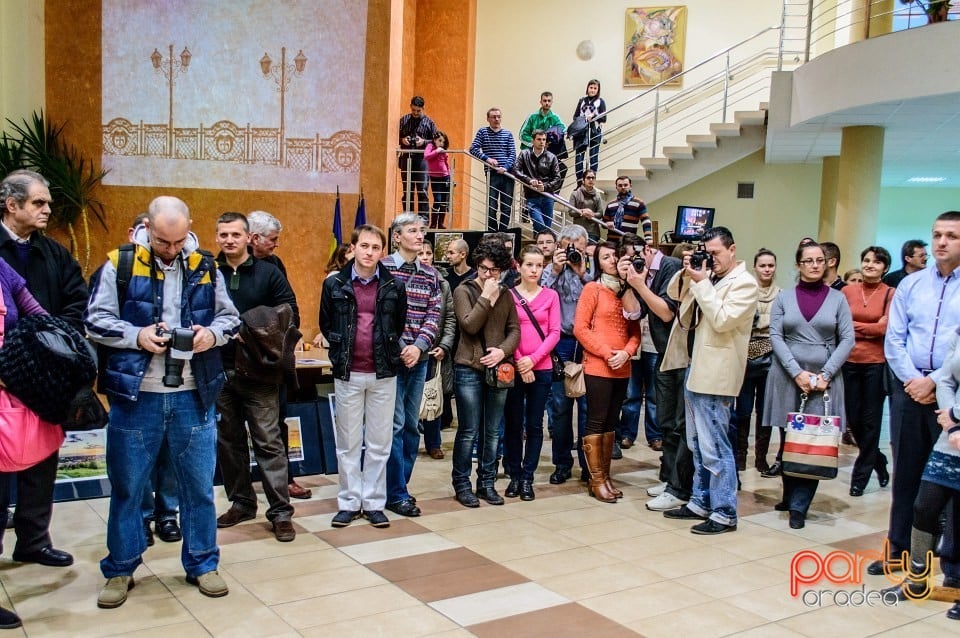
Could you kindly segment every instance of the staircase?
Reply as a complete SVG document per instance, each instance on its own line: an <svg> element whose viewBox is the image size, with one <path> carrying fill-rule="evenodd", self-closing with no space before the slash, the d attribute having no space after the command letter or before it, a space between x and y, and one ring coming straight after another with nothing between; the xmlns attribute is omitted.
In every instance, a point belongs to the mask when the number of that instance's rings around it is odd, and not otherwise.
<svg viewBox="0 0 960 638"><path fill-rule="evenodd" d="M598 180L597 186L609 194L615 192L614 182L617 177L629 176L634 184L634 191L648 203L665 196L695 181L713 173L763 148L766 134L767 104L762 102L758 111L735 111L732 122L720 122L709 124L709 134L687 134L684 145L662 146L663 157L650 157L638 158L638 168L617 168L616 177Z"/></svg>

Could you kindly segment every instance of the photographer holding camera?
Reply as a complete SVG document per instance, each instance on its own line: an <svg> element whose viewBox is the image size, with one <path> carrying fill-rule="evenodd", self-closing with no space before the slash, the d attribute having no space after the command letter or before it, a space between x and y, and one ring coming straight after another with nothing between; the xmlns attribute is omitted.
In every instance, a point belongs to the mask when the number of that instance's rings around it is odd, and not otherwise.
<svg viewBox="0 0 960 638"><path fill-rule="evenodd" d="M111 489L107 536L108 556L101 561L101 571L108 580L98 597L99 608L116 608L125 602L146 545L140 503L144 489L161 447L167 447L178 478L183 540L181 560L189 581L208 597L226 596L229 588L217 572L219 560L213 490L216 450L215 400L225 380L219 349L236 334L241 322L211 255L199 250L197 237L189 231L191 221L186 203L174 197L160 196L150 203L147 220L135 230L132 270L118 275L120 250L111 251L92 294L84 322L91 340L110 348L105 364L104 386L111 403L106 460ZM181 369L173 360L191 357Z"/></svg>
<svg viewBox="0 0 960 638"><path fill-rule="evenodd" d="M551 265L545 268L541 277L541 286L557 291L560 299L561 321L561 337L555 349L564 364L569 361L581 361L583 352L573 334L575 311L585 284L593 280L587 269L586 251L588 238L587 231L580 225L567 225L561 229ZM572 414L574 400L578 406L578 436L582 435L586 422L586 398L573 399L566 396L563 381L554 382L548 407L552 412L553 429L551 433L552 459L555 469L550 478L550 484L562 484L571 477L573 462L571 451L574 441ZM586 465L582 452L577 446L580 468L585 471Z"/></svg>
<svg viewBox="0 0 960 638"><path fill-rule="evenodd" d="M701 246L691 255L684 258L684 269L676 274L670 282L668 291L671 298L679 302L678 317L669 337L662 367L663 371L687 367L685 391L687 444L693 453L694 463L693 490L688 504L663 512L666 518L702 520L690 530L696 534L717 534L734 531L737 527L737 473L733 448L727 432L731 406L741 387L747 360L747 348L759 294L757 281L747 272L744 262L736 260L736 248L732 234L725 226L706 230Z"/></svg>

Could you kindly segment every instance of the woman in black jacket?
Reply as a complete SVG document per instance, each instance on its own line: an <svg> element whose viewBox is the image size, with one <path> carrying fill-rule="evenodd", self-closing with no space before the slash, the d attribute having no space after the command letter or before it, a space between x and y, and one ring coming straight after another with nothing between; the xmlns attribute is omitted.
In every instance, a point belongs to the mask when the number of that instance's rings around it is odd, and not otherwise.
<svg viewBox="0 0 960 638"><path fill-rule="evenodd" d="M598 163L599 149L602 138L601 131L601 124L606 122L605 113L607 109L604 101L600 96L600 81L592 78L588 83L586 89L586 95L580 98L575 108L574 119L578 117L584 117L588 125L583 137L578 136L574 138L575 151L575 168L578 186L582 183L584 171L584 156L589 150L589 168L595 172L598 170Z"/></svg>

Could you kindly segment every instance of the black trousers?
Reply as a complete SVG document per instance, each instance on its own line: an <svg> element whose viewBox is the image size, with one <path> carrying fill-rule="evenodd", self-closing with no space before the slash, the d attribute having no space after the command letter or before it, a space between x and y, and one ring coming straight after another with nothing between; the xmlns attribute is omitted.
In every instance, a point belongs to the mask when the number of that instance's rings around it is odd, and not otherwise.
<svg viewBox="0 0 960 638"><path fill-rule="evenodd" d="M12 482L16 480L17 504L14 516L14 527L17 538L15 553L26 554L35 552L52 545L49 529L52 514L54 486L59 462L59 449L46 459L28 469L15 473L0 473L0 539L2 539L7 517L7 511L10 501L10 489Z"/></svg>
<svg viewBox="0 0 960 638"><path fill-rule="evenodd" d="M587 404L587 421L584 431L584 435L595 435L614 431L619 423L620 411L626 395L629 378L611 378L584 374L586 390Z"/></svg>
<svg viewBox="0 0 960 638"><path fill-rule="evenodd" d="M887 537L891 556L898 557L901 552L910 550L912 529L914 520L914 505L920 490L923 471L930 453L942 430L936 421L936 404L921 405L907 396L900 381L892 376L890 403L891 444L893 456L892 497L890 524ZM960 499L953 498L952 506L946 508L947 516L941 558L941 568L946 577L960 578L960 543L957 538L957 525L960 521Z"/></svg>
<svg viewBox="0 0 960 638"><path fill-rule="evenodd" d="M658 424L661 430L662 440L662 451L660 479L667 483L666 491L680 499L689 500L692 488L694 467L692 453L686 442L684 384L685 368L663 372L659 370L663 355L658 359L655 384Z"/></svg>
<svg viewBox="0 0 960 638"><path fill-rule="evenodd" d="M879 444L884 397L883 388L886 371L885 363L868 364L846 363L842 367L844 384L847 426L851 429L858 446L858 455L853 467L851 483L852 487L864 488L875 470L879 472L887 465L887 458L879 449Z"/></svg>

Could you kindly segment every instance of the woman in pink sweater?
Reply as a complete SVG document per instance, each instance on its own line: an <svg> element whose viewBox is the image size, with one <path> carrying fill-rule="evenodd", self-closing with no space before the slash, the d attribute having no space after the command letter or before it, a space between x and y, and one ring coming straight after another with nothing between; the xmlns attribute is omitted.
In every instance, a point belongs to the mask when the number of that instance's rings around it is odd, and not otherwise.
<svg viewBox="0 0 960 638"><path fill-rule="evenodd" d="M615 242L605 241L598 246L595 255L594 272L598 278L585 286L577 307L574 322L574 335L584 350L584 367L587 402L587 421L582 446L590 475L590 493L600 501L612 503L622 494L610 482L609 473L616 426L619 420L620 409L625 398L631 372L630 359L640 346L640 327L637 321L627 319L621 299L628 285L618 275L618 247Z"/></svg>
<svg viewBox="0 0 960 638"><path fill-rule="evenodd" d="M424 154L430 186L433 196L433 204L430 217L429 228L434 229L440 229L445 228L444 223L445 216L449 209L450 187L451 182L448 156L447 151L449 144L446 134L441 131L437 131L432 142L428 143L425 148Z"/></svg>
<svg viewBox="0 0 960 638"><path fill-rule="evenodd" d="M519 269L520 280L512 291L520 326L520 342L514 354L519 379L508 392L506 403L503 462L511 480L504 495L508 497L519 497L525 501L534 500L535 494L532 486L543 443L542 423L547 399L552 385L552 372L551 353L559 341L561 330L561 313L557 291L539 286L544 260L542 251L532 243L522 249Z"/></svg>

